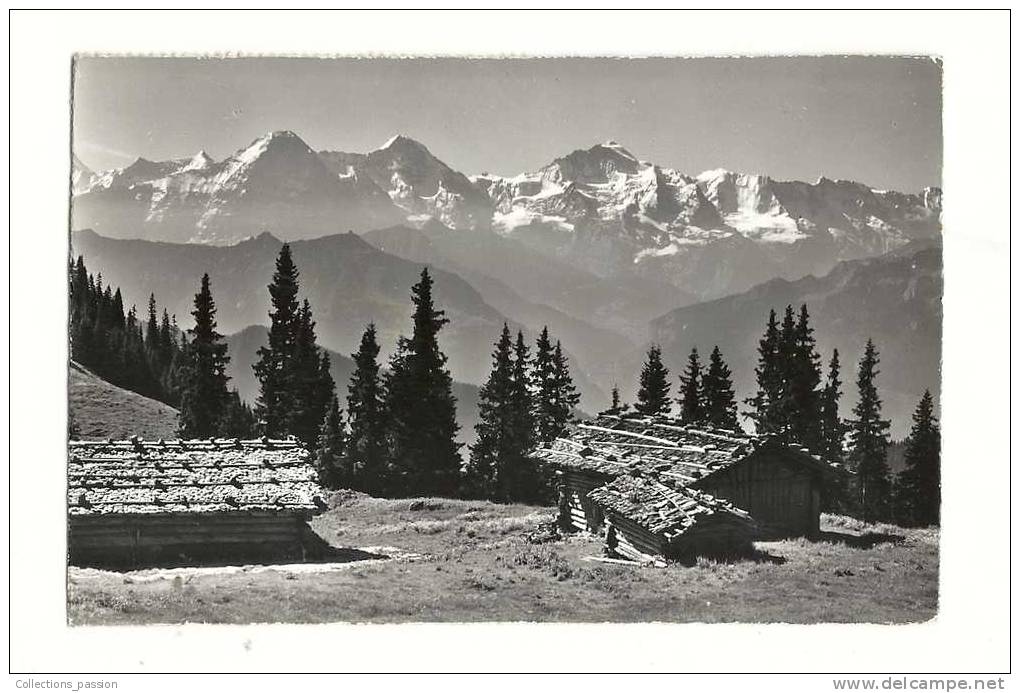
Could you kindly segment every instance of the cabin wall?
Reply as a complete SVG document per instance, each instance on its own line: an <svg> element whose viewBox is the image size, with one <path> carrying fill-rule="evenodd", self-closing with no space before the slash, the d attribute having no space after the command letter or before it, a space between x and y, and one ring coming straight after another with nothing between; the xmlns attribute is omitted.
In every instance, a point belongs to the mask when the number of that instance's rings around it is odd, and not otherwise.
<svg viewBox="0 0 1020 693"><path fill-rule="evenodd" d="M776 454L758 454L694 484L696 488L729 501L750 513L759 526L761 538L788 536L816 536L819 530L821 482L818 476Z"/></svg>
<svg viewBox="0 0 1020 693"><path fill-rule="evenodd" d="M309 530L303 518L295 514L251 513L238 512L201 514L119 514L70 516L68 542L70 564L124 568L177 564L301 560L305 553L304 538Z"/></svg>
<svg viewBox="0 0 1020 693"><path fill-rule="evenodd" d="M559 522L561 526L580 531L598 532L604 521L602 509L588 498L588 494L593 490L609 482L609 476L593 473L564 470L558 473L558 481L561 486L561 493L566 495L566 504L561 498Z"/></svg>

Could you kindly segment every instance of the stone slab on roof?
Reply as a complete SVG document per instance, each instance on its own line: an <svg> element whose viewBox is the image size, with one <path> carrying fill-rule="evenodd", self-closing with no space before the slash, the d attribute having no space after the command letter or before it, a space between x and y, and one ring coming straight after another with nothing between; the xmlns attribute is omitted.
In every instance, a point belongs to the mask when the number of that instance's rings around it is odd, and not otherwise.
<svg viewBox="0 0 1020 693"><path fill-rule="evenodd" d="M154 514L182 513L197 514L245 511L310 515L324 509L324 491L319 485L307 451L293 440L240 440L232 439L145 441L134 439L125 441L88 442L72 441L69 445L67 502L70 515Z"/></svg>

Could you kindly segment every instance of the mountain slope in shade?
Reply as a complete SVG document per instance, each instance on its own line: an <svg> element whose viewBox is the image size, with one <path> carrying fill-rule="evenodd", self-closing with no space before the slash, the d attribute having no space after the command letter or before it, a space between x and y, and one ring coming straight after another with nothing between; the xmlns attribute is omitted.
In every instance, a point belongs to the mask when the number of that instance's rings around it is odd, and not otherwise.
<svg viewBox="0 0 1020 693"><path fill-rule="evenodd" d="M838 261L881 254L917 238L933 237L940 232L941 192L931 188L918 195L873 190L859 183L821 179L815 184L775 181L764 176L747 176L720 170L693 176L640 160L616 142L611 141L558 158L538 171L513 177L477 176L472 181L487 191L495 207L493 228L604 276L628 273L667 281L704 299L737 292L773 277L798 278L810 273L823 274Z"/></svg>
<svg viewBox="0 0 1020 693"><path fill-rule="evenodd" d="M230 359L226 373L230 379L228 387L237 389L242 399L251 404L255 402L259 393L259 386L252 369L253 364L257 361L257 350L268 343L268 329L261 325L253 325L225 338ZM453 392L457 400L457 420L460 425L458 440L468 446L476 438L474 428L478 421L478 386L454 381ZM336 385L336 392L342 409L346 410L349 381L355 370L354 361L348 356L326 348L331 362L330 371Z"/></svg>
<svg viewBox="0 0 1020 693"><path fill-rule="evenodd" d="M807 303L824 368L834 347L840 350L844 385L843 414L848 417L856 397L855 386L856 366L869 335L875 342L881 357L878 385L885 417L893 419L893 435L899 439L909 430L911 413L924 390L929 388L938 402L940 389L942 268L941 244L930 241L916 241L882 257L842 262L824 277L809 276L796 281L773 280L740 294L672 311L652 323L652 336L662 346L664 359L675 378L684 365L689 350L696 345L704 357L717 344L732 369L739 399L751 395L755 382L756 348L771 307L781 315L786 305Z"/></svg>
<svg viewBox="0 0 1020 693"><path fill-rule="evenodd" d="M121 287L126 305L145 306L151 291L185 327L190 324L193 299L203 273L209 272L217 308L218 331L227 335L252 325L267 324L270 305L267 289L282 242L267 233L233 246L160 243L139 240L109 239L88 230L72 234L73 253L82 254L91 273L102 273L104 282ZM320 344L346 355L356 350L366 323L375 322L383 358L388 358L400 334L411 334L410 287L419 280L423 265L381 251L353 233L291 242L292 255L300 273L301 295L312 303ZM440 345L448 356L451 373L457 381L481 384L488 375L490 365L488 356L504 321L533 340L534 333L489 305L469 283L455 274L433 267L435 300L450 321L440 335ZM582 391L598 407L605 394L580 373L577 380Z"/></svg>
<svg viewBox="0 0 1020 693"><path fill-rule="evenodd" d="M395 223L404 216L390 201L386 193L365 177L333 174L314 151L294 133L287 131L270 132L218 164L203 152L187 158L154 163L141 158L129 166L95 175L87 190L74 196L72 204L72 229L91 228L111 237L226 244L269 230L292 240L351 230L360 230Z"/></svg>
<svg viewBox="0 0 1020 693"><path fill-rule="evenodd" d="M68 405L82 440L127 439L134 435L151 440L177 438L178 411L168 405L116 386L104 380L74 361L69 363L68 389Z"/></svg>
<svg viewBox="0 0 1020 693"><path fill-rule="evenodd" d="M524 325L534 334L547 325L554 338L562 341L570 351L576 363L587 376L603 384L602 394L608 393L611 378L606 369L621 353L625 353L634 347L635 343L617 332L593 325L547 305L530 301L502 281L477 270L462 265L449 256L456 255L446 242L450 232L432 237L416 229L398 226L366 232L362 237L380 249L407 259L446 270L464 278L477 290L487 303L512 320ZM489 254L490 267L500 262L498 255ZM453 245L457 247L463 245L454 240Z"/></svg>
<svg viewBox="0 0 1020 693"><path fill-rule="evenodd" d="M326 151L318 152L324 163L334 174L366 176L388 194L391 200L405 212L413 222L433 218L454 229L489 228L493 206L487 195L473 184L464 174L454 170L437 158L422 144L408 137L397 135L388 140L383 146L366 154Z"/></svg>

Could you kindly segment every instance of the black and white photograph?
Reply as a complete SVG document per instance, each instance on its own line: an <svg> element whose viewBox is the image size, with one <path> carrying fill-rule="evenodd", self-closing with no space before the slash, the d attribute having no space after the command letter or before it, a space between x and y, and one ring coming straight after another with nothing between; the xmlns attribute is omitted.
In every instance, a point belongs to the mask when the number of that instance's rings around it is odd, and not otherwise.
<svg viewBox="0 0 1020 693"><path fill-rule="evenodd" d="M893 653L906 633L935 628L958 615L956 562L969 542L955 512L982 524L967 571L977 591L985 547L1010 551L1009 521L977 519L982 507L1008 514L1009 458L978 452L1008 412L982 396L946 385L953 374L980 389L1009 379L1007 343L980 335L1009 321L994 305L949 303L955 280L978 292L980 279L943 271L977 251L1009 257L1008 219L991 231L954 200L953 180L998 175L948 164L951 59L937 50L818 50L620 52L607 32L604 50L558 54L541 50L480 53L349 50L339 32L335 52L273 50L221 52L101 50L86 42L63 55L68 85L62 176L65 227L30 229L62 240L62 284L52 283L65 350L51 369L66 389L47 405L61 458L35 457L62 486L39 488L65 509L48 521L61 528L62 629L109 640L225 627L253 654L246 628L342 625L348 638L385 637L372 628L447 624L470 640L473 628L597 627L604 652L568 643L544 657L562 671L701 670L697 661L613 659L626 627L659 627L661 646L723 635L713 627L815 627L814 633L878 634L872 644ZM483 666L492 671L542 670L521 644ZM401 634L371 666L385 661L442 632L390 630ZM803 667L885 671L824 657ZM353 14L294 12L286 17L342 21ZM30 290L11 275L11 301L24 301ZM970 476L965 510L951 484ZM11 527L35 520L16 511L11 478ZM970 239L976 224L1001 246ZM323 667L357 671L358 662L323 662ZM435 659L444 672L476 666ZM34 328L11 321L11 334L29 336ZM540 21L543 13L517 12L511 19Z"/></svg>
<svg viewBox="0 0 1020 693"><path fill-rule="evenodd" d="M221 59L76 56L73 69L68 498L70 623L309 621L559 621L916 622L937 614L940 485L941 221L941 65L930 57L571 59ZM708 121L714 134L692 147L689 136Z"/></svg>

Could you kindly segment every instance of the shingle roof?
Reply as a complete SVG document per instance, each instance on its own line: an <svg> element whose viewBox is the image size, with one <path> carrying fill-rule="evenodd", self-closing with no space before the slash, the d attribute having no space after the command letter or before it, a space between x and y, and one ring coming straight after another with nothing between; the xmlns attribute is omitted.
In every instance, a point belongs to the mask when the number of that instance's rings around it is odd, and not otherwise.
<svg viewBox="0 0 1020 693"><path fill-rule="evenodd" d="M589 498L596 503L629 519L653 533L663 535L669 542L704 522L737 523L753 528L754 522L749 514L727 501L679 484L670 484L665 480L644 476L623 475L589 493Z"/></svg>
<svg viewBox="0 0 1020 693"><path fill-rule="evenodd" d="M771 439L725 430L688 427L673 418L630 415L604 415L591 422L576 425L567 437L561 438L537 450L535 456L546 463L614 476L635 470L690 484L722 470L747 457L759 446L772 444ZM830 473L838 467L796 445L785 445L794 454L790 457L816 471Z"/></svg>
<svg viewBox="0 0 1020 693"><path fill-rule="evenodd" d="M72 441L69 445L68 476L68 508L71 515L158 513L209 513L239 511L260 511L309 514L321 509L323 493L305 450L292 440L176 440L152 442L133 439L129 441L88 442Z"/></svg>

